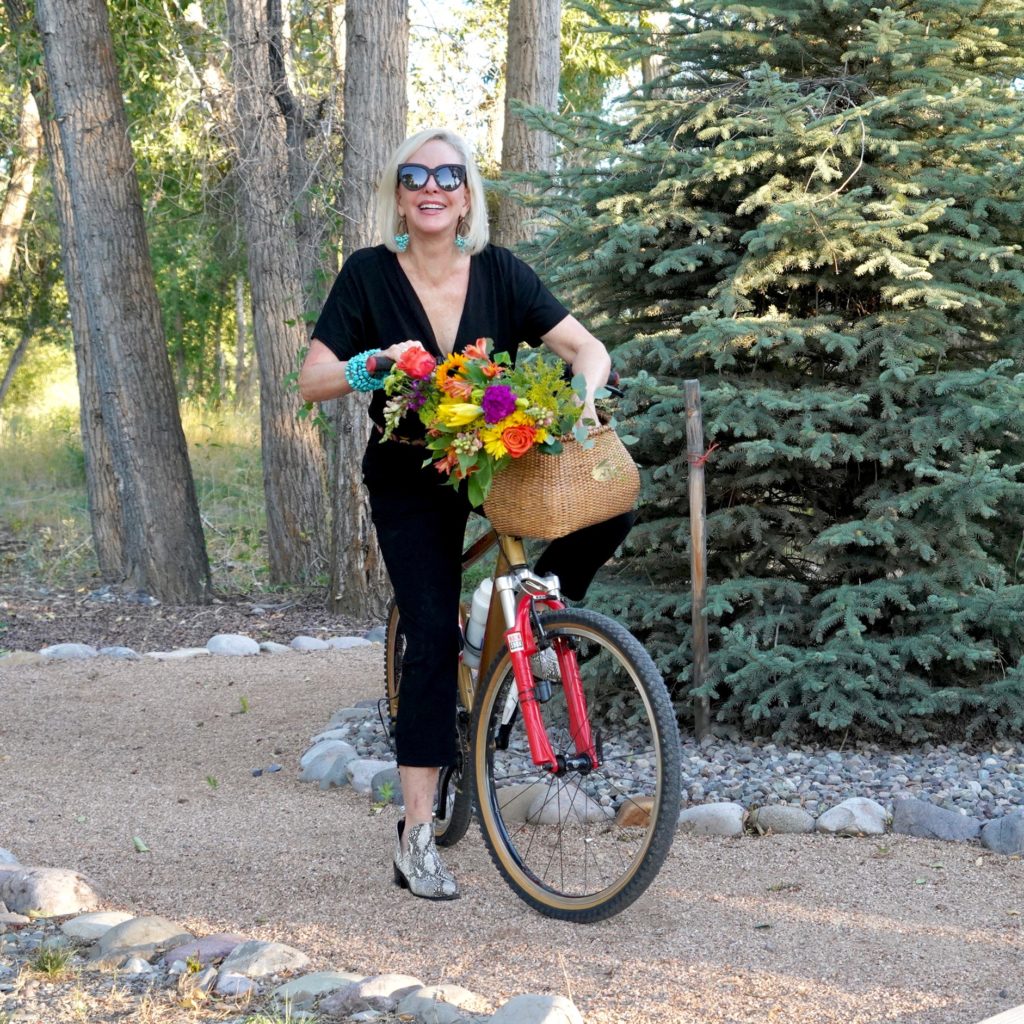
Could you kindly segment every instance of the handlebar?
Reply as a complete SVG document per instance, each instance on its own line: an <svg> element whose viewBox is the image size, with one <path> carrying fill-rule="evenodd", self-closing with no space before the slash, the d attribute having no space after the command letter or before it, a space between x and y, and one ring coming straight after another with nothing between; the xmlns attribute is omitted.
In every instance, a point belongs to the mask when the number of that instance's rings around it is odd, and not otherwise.
<svg viewBox="0 0 1024 1024"><path fill-rule="evenodd" d="M385 374L393 368L395 361L385 356L379 354L368 357L366 363L366 370L371 376ZM619 372L612 368L605 386L617 397L622 397L621 378ZM571 377L571 368L567 368L567 372Z"/></svg>

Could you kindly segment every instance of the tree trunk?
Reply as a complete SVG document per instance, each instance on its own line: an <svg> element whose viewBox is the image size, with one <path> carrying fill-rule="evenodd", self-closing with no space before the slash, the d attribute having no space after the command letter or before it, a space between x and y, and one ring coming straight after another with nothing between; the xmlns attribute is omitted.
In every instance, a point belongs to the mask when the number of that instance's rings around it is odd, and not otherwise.
<svg viewBox="0 0 1024 1024"><path fill-rule="evenodd" d="M249 397L245 393L245 386L248 381L248 375L246 371L246 341L248 333L244 285L244 278L240 275L235 275L235 321L236 333L234 383L234 403L236 407Z"/></svg>
<svg viewBox="0 0 1024 1024"><path fill-rule="evenodd" d="M502 173L549 171L554 167L554 140L548 133L528 129L522 117L513 110L512 103L516 101L553 111L557 109L560 62L560 0L510 0L509 6L504 130L502 152ZM511 246L526 239L531 233L527 223L532 213L512 196L503 196L500 201L496 236L499 244ZM526 186L518 185L517 190L525 194Z"/></svg>
<svg viewBox="0 0 1024 1024"><path fill-rule="evenodd" d="M15 373L23 360L34 332L34 325L30 323L23 330L22 335L9 360L3 377L0 381L0 409L1 409L14 378Z"/></svg>
<svg viewBox="0 0 1024 1024"><path fill-rule="evenodd" d="M147 244L140 197L104 0L37 0L36 9L70 191L79 268L78 281L84 298L90 350L98 370L101 408L122 510L123 552L122 578L168 603L200 602L208 597L210 580L195 491L179 416Z"/></svg>
<svg viewBox="0 0 1024 1024"><path fill-rule="evenodd" d="M348 0L345 11L346 68L344 94L345 128L343 216L343 250L346 256L374 241L374 190L385 161L405 136L407 108L406 83L409 26L407 0ZM370 518L368 502L361 480L361 461L368 434L367 396L353 394L332 405L331 419L336 435L332 438L331 487L333 518L330 606L336 611L366 620L383 618L389 587Z"/></svg>
<svg viewBox="0 0 1024 1024"><path fill-rule="evenodd" d="M664 49L664 38L670 27L670 16L668 12L647 10L641 15L644 26L649 29L652 51L641 58L642 81L649 86L658 80L665 70ZM652 86L649 91L651 98L660 98L664 96L664 88L660 86Z"/></svg>
<svg viewBox="0 0 1024 1024"><path fill-rule="evenodd" d="M30 82L37 109L41 116L41 130L46 150L61 244L62 263L72 328L80 402L80 423L93 542L100 573L105 580L119 583L125 561L121 512L110 444L103 421L97 368L90 345L84 299L80 282L71 198L57 124L54 118L44 70L40 66ZM27 25L27 15L22 0L4 0L12 32L21 34Z"/></svg>
<svg viewBox="0 0 1024 1024"><path fill-rule="evenodd" d="M299 351L306 343L300 269L290 198L285 124L275 100L270 68L270 43L266 0L229 0L227 7L236 118L236 143L251 292L256 355L259 366L262 450L271 580L278 583L306 581L323 566L328 534L323 481L323 452L313 426L296 418L298 397L286 387L286 376L297 369Z"/></svg>
<svg viewBox="0 0 1024 1024"><path fill-rule="evenodd" d="M36 103L30 89L26 87L24 91L16 154L12 163L10 178L0 215L0 304L9 281L18 240L34 184L34 174L40 151L40 122Z"/></svg>

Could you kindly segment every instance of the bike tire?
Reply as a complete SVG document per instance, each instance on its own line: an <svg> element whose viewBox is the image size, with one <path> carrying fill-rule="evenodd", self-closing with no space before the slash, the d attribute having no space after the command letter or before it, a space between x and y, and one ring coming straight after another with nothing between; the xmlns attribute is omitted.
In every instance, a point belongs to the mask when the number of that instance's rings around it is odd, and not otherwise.
<svg viewBox="0 0 1024 1024"><path fill-rule="evenodd" d="M681 748L674 710L660 673L638 640L620 624L598 613L579 609L541 613L539 623L548 640L562 637L577 653L591 725L600 750L601 767L591 772L567 772L561 779L532 765L508 649L497 654L478 690L471 723L470 744L476 804L484 840L498 870L519 897L546 916L582 923L604 920L626 909L649 887L667 856L677 828L681 789ZM573 755L561 682L553 679L550 698L539 706L555 754Z"/></svg>
<svg viewBox="0 0 1024 1024"><path fill-rule="evenodd" d="M440 780L434 824L435 843L444 848L453 846L466 835L472 820L473 806L472 794L464 769L467 762L467 741L468 715L460 704L458 711L459 754L450 779L446 813L440 807ZM388 608L385 639L385 695L388 713L388 729L393 745L394 737L394 724L397 718L405 640L397 604L392 599Z"/></svg>

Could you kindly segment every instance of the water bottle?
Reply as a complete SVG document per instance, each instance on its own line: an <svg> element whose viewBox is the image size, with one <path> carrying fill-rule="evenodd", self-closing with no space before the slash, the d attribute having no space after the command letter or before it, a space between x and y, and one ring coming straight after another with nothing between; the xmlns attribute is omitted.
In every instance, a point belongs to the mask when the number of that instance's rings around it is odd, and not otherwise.
<svg viewBox="0 0 1024 1024"><path fill-rule="evenodd" d="M470 614L465 627L463 655L463 662L471 668L476 669L479 665L483 640L489 612L493 583L492 578L486 578L479 584L473 595Z"/></svg>

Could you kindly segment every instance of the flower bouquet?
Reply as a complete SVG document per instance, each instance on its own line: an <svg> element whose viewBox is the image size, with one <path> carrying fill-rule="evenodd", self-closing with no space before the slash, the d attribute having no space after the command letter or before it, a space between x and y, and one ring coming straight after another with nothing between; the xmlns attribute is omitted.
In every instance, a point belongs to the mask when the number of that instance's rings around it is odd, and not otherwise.
<svg viewBox="0 0 1024 1024"><path fill-rule="evenodd" d="M415 412L426 429L426 441L435 470L446 475L454 487L467 479L469 499L474 506L482 505L491 489L495 474L533 449L554 455L562 451L561 437L572 432L580 416L585 383L581 375L568 382L563 378L564 365L535 355L514 366L508 353L498 353L492 360L488 354L489 339L479 339L460 353L454 353L439 363L423 349L406 349L385 380L386 403L384 440L391 438L404 415ZM580 428L585 439L587 428Z"/></svg>

